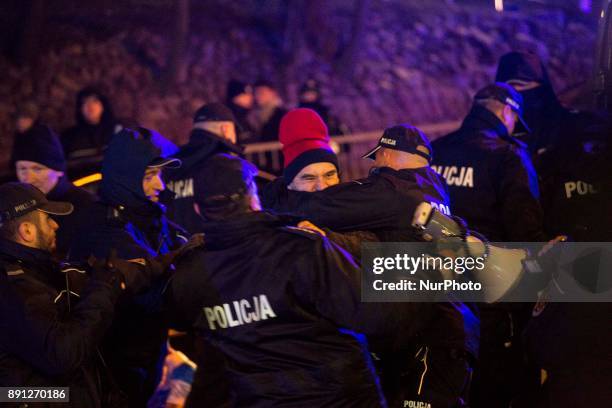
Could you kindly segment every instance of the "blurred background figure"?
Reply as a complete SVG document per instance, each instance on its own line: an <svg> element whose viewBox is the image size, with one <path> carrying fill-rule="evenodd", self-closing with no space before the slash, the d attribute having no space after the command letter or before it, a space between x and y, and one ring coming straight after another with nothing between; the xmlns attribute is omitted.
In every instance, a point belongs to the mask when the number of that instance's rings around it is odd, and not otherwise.
<svg viewBox="0 0 612 408"><path fill-rule="evenodd" d="M17 134L23 134L33 126L37 121L39 117L39 110L35 103L31 102L27 102L22 105L18 107L15 118L15 126Z"/></svg>
<svg viewBox="0 0 612 408"><path fill-rule="evenodd" d="M254 85L254 95L255 107L249 115L249 121L255 130L256 134L256 140L260 142L265 141L274 141L278 140L279 129L281 120L287 111L283 106L283 102L276 88L270 81L264 80L259 80Z"/></svg>
<svg viewBox="0 0 612 408"><path fill-rule="evenodd" d="M299 93L299 107L312 109L321 117L327 126L330 135L333 136L343 135L349 133L348 127L344 124L335 116L331 114L329 107L323 103L319 83L313 79L309 79L301 86Z"/></svg>
<svg viewBox="0 0 612 408"><path fill-rule="evenodd" d="M75 115L76 125L66 130L62 135L61 141L64 148L65 154L68 160L84 157L99 155L108 144L111 138L121 127L115 119L110 102L100 91L93 87L86 87L77 94Z"/></svg>
<svg viewBox="0 0 612 408"><path fill-rule="evenodd" d="M67 254L72 241L76 239L76 230L88 208L94 202L95 197L87 191L72 184L66 176L66 162L63 150L56 132L48 126L40 124L36 124L15 141L13 153L16 175L20 182L33 185L43 192L49 200L70 202L75 209L69 214L55 219L60 228L57 232L57 253L58 259L63 259Z"/></svg>
<svg viewBox="0 0 612 408"><path fill-rule="evenodd" d="M38 121L39 113L38 107L32 102L27 102L17 107L15 118L15 129L13 146L9 162L9 168L14 168L15 161L14 158L14 152L17 141Z"/></svg>
<svg viewBox="0 0 612 408"><path fill-rule="evenodd" d="M238 135L238 142L241 143L249 142L253 136L253 130L248 121L248 113L252 110L254 103L253 89L251 85L237 80L230 80L227 86L226 97L226 105L232 112L236 120L236 124L241 129Z"/></svg>

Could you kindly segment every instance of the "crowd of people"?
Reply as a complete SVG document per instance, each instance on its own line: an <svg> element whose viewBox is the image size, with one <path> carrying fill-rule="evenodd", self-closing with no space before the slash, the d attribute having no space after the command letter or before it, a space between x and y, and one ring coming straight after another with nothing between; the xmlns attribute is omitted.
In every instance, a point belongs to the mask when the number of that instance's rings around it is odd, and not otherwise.
<svg viewBox="0 0 612 408"><path fill-rule="evenodd" d="M322 103L316 82L308 81L300 91L301 106L287 111L274 85L263 80L250 85L232 80L225 103L209 103L196 110L188 143L178 148L155 130L118 123L105 96L89 87L77 95L77 125L60 135L35 119L35 109L24 109L11 159L18 181L0 185L0 387L69 387L71 407L268 407L542 407L605 406L612 400L611 303L545 303L548 286L543 286L539 304L470 304L457 301L439 302L364 303L360 299L362 243L371 242L418 242L427 239L411 224L417 207L425 201L444 215L460 217L464 225L499 243L551 241L559 236L578 241L608 242L612 236L610 120L606 115L568 110L558 102L542 62L532 53L512 52L501 57L495 79L475 94L472 108L458 130L433 142L419 129L407 123L386 127L377 144L364 157L374 164L367 178L341 182L342 170L329 138L346 130ZM283 174L270 182L259 177L257 167L242 158L242 143L280 140L283 156ZM103 154L100 183L95 195L71 184L67 176L67 159Z"/></svg>

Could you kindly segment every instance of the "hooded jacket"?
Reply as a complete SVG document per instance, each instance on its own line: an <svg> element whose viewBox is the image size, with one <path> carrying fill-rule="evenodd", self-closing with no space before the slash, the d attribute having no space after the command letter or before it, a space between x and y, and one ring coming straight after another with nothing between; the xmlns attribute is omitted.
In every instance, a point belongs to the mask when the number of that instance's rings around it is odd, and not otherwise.
<svg viewBox="0 0 612 408"><path fill-rule="evenodd" d="M195 129L191 132L189 143L183 146L173 157L180 159L182 163L181 168L167 171L167 189L173 193L166 196L167 213L169 218L192 234L202 231L202 218L194 211L194 194L193 177L204 165L209 158L219 153L232 153L238 155L242 155L242 148L212 133L202 129Z"/></svg>
<svg viewBox="0 0 612 408"><path fill-rule="evenodd" d="M232 406L258 407L271 406L382 406L383 402L367 354L355 337L337 329L344 328L370 334L389 335L397 331L412 333L420 328L429 318L429 305L425 303L382 304L362 303L359 296L359 269L345 253L325 238L313 233L286 226L280 218L266 213L250 213L224 222L206 223L204 229L207 239L205 248L194 250L181 260L167 290L170 317L177 328L184 329L191 327L225 355L226 371L234 398Z"/></svg>
<svg viewBox="0 0 612 408"><path fill-rule="evenodd" d="M97 354L97 348L101 337L110 325L115 304L120 292L118 285L111 285L103 281L90 279L78 302L69 310L66 304L60 301L62 291L67 289L58 264L53 261L49 253L5 240L0 238L0 387L70 387L70 407L101 407L113 397L104 392L100 386L101 371Z"/></svg>
<svg viewBox="0 0 612 408"><path fill-rule="evenodd" d="M76 125L63 132L61 139L65 154L68 160L100 154L110 141L112 137L118 130L119 126L114 116L111 105L107 98L103 94L93 87L87 87L78 92L76 99L76 108L75 115ZM103 111L100 123L93 125L87 122L84 117L81 110L85 100L88 96L94 96L99 99L103 106Z"/></svg>
<svg viewBox="0 0 612 408"><path fill-rule="evenodd" d="M435 141L433 147L435 153L432 167L445 178L453 206L454 214L466 220L470 228L483 234L491 241L518 242L546 242L546 236L543 231L543 216L539 201L539 192L537 176L524 144L508 135L506 126L492 113L483 107L475 105L471 110L459 130Z"/></svg>
<svg viewBox="0 0 612 408"><path fill-rule="evenodd" d="M147 167L152 160L162 156L161 149L151 133L125 129L114 137L107 149L102 167L103 179L99 189L100 200L89 209L87 220L80 227L79 238L71 249L71 258L84 261L92 254L98 257L107 257L111 249L115 249L119 258L144 260L176 249L187 240L185 232L165 218L163 205L151 201L146 197L141 184ZM123 297L119 305L119 312L104 342L103 353L118 383L130 399L130 406L143 406L153 392L161 374L161 364L166 353L167 328L160 318L161 293L168 277L165 273L147 293L133 297Z"/></svg>

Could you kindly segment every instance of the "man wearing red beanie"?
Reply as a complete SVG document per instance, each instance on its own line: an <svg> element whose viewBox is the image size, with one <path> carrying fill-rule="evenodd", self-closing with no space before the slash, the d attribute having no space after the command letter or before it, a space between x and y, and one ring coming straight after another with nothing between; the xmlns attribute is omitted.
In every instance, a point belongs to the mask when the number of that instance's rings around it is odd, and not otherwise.
<svg viewBox="0 0 612 408"><path fill-rule="evenodd" d="M329 144L330 140L327 127L319 115L313 110L305 108L298 108L287 113L282 119L280 124L279 139L283 147L284 166L283 179L289 190L313 192L323 190L328 187L339 183L338 168L338 159Z"/></svg>

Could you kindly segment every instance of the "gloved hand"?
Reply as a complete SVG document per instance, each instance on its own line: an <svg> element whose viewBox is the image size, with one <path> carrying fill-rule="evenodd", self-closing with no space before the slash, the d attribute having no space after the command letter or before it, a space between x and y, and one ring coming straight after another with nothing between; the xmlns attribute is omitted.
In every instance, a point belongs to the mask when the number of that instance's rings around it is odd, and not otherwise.
<svg viewBox="0 0 612 408"><path fill-rule="evenodd" d="M91 272L90 276L93 281L101 282L113 286L119 286L122 290L126 288L124 275L116 266L117 257L115 250L111 250L109 256L105 259L98 259L92 255L87 261L91 268Z"/></svg>
<svg viewBox="0 0 612 408"><path fill-rule="evenodd" d="M203 233L196 233L191 236L188 241L179 248L175 250L162 255L158 255L154 259L164 271L169 268L172 264L177 258L194 249L205 244L205 239Z"/></svg>

